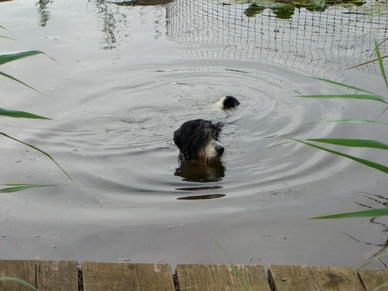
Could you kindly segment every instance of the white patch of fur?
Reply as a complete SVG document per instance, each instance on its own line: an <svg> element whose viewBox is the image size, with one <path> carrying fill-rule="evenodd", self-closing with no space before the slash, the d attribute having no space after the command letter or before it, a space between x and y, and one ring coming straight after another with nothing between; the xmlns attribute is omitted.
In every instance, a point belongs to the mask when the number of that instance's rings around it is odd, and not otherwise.
<svg viewBox="0 0 388 291"><path fill-rule="evenodd" d="M205 148L204 152L208 160L218 157L218 152L217 154L216 148L217 146L221 146L223 145L219 142L213 139L212 138Z"/></svg>
<svg viewBox="0 0 388 291"><path fill-rule="evenodd" d="M224 109L224 102L226 98L226 96L223 96L219 101L214 104L216 108L220 110L221 108L221 110Z"/></svg>

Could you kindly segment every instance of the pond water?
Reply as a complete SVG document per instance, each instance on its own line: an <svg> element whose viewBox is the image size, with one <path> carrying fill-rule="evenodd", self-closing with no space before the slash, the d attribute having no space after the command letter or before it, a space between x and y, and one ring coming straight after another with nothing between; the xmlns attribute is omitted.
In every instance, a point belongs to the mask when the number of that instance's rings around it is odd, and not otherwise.
<svg viewBox="0 0 388 291"><path fill-rule="evenodd" d="M388 142L384 126L317 122L323 120L348 119L388 119L383 106L372 102L328 100L320 101L294 97L300 95L350 92L306 77L313 75L353 84L380 94L387 94L377 68L373 64L352 70L345 69L371 58L373 37L381 41L388 33L388 18L375 13L388 10L387 2L375 2L359 7L333 6L320 13L296 8L285 18L269 8L248 17L249 4L198 0L152 1L164 5L126 6L102 0L34 1L17 0L0 3L0 24L8 28L4 33L16 40L1 39L3 53L39 48L56 61L41 55L4 65L2 70L28 83L44 94L38 94L14 82L2 78L2 107L23 110L50 117L52 121L1 119L2 131L39 147L52 154L74 179L74 184L49 160L37 152L2 138L1 183L32 183L57 185L0 196L0 258L75 259L79 260L184 263L234 263L340 265L357 266L386 242L388 229L387 220L382 218L333 221L310 221L307 217L385 206L388 201L386 176L376 171L288 140L285 136L300 138L334 137L367 138ZM221 139L226 149L222 167L179 167L178 152L172 140L173 132L185 121L198 118L210 119L225 124ZM341 147L342 152L387 164L388 158L384 152ZM216 108L215 103L224 95L235 95L242 103L236 110L224 112ZM381 52L386 54L388 50L385 44ZM363 14L374 12L373 18Z"/></svg>

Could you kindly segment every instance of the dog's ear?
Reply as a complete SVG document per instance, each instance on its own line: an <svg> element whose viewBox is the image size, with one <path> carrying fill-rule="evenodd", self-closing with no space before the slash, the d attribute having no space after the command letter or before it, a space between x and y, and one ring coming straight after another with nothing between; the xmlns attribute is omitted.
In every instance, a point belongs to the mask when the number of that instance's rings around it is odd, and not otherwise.
<svg viewBox="0 0 388 291"><path fill-rule="evenodd" d="M179 149L183 148L182 147L181 133L181 129L179 129L175 131L174 134L174 142Z"/></svg>
<svg viewBox="0 0 388 291"><path fill-rule="evenodd" d="M216 127L220 128L218 129L223 129L223 128L225 124L222 122L218 122L214 124L216 125Z"/></svg>

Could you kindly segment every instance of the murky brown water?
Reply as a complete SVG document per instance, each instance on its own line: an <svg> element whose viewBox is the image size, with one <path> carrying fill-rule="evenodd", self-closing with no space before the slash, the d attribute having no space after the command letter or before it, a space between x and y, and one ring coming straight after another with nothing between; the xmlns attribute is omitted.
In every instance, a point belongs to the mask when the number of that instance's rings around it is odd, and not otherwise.
<svg viewBox="0 0 388 291"><path fill-rule="evenodd" d="M333 7L322 13L296 9L291 19L279 19L268 9L252 18L243 14L248 5L222 5L213 1L178 0L157 6L121 6L96 0L84 1L22 1L0 2L0 24L6 26L15 41L1 40L3 53L40 48L57 61L40 56L4 65L4 70L29 83L45 94L41 95L2 78L2 107L25 110L54 118L50 121L1 119L2 130L47 150L67 169L79 185L74 185L49 161L39 154L2 139L1 183L51 183L64 185L0 196L0 258L82 259L112 261L187 263L257 263L359 265L374 249L370 244L383 244L386 239L386 220L307 221L307 217L380 206L385 202L387 182L385 175L336 157L289 142L281 137L286 135L303 138L326 137L362 137L385 141L385 127L314 122L332 119L387 119L387 114L380 116L383 109L380 105L367 102L321 101L298 99L296 95L333 93L341 90L311 79L305 75L314 75L355 84L384 95L384 86L373 65L356 71L343 69L370 58L373 36L382 40L387 34L388 18L349 14L349 8ZM185 121L196 117L225 122L222 140L227 148L222 168L178 168L177 153L171 134ZM213 104L223 95L235 95L241 102L239 109L226 113L218 110ZM387 164L388 158L380 152L346 148L341 151Z"/></svg>

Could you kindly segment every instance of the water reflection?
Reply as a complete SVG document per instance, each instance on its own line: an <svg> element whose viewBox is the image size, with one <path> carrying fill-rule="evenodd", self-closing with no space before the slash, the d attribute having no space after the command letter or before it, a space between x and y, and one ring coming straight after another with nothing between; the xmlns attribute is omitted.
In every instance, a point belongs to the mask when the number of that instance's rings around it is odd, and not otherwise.
<svg viewBox="0 0 388 291"><path fill-rule="evenodd" d="M127 24L127 15L124 13L119 13L119 11L111 9L111 6L106 3L105 0L94 0L97 10L98 18L100 23L102 23L102 27L100 29L104 34L103 45L102 43L102 48L107 50L112 49L117 47L118 43L118 39L117 35L121 35L120 34L121 29L125 29L128 25ZM118 22L123 27L117 26Z"/></svg>
<svg viewBox="0 0 388 291"><path fill-rule="evenodd" d="M339 73L338 66L347 67L369 59L374 38L383 40L386 36L388 28L388 18L380 14L388 8L388 2L381 5L370 2L361 7L354 5L347 7L338 6L326 7L322 13L317 9L302 8L283 3L281 7L276 6L268 8L255 4L238 4L233 0L219 2L202 0L178 0L167 5L167 38L175 42L186 45L195 45L190 52L190 58L233 59L256 59L292 68L295 71L310 72L327 78ZM377 71L374 65L361 67L362 70ZM373 11L374 16L366 16Z"/></svg>
<svg viewBox="0 0 388 291"><path fill-rule="evenodd" d="M39 0L37 3L38 10L40 17L40 26L45 27L47 24L50 18L50 12L48 6L49 4L53 3L53 0Z"/></svg>
<svg viewBox="0 0 388 291"><path fill-rule="evenodd" d="M372 258L372 257L376 258L388 249L388 238L386 234L388 233L388 224L384 221L384 217L377 216L369 218L369 223L376 226L380 228L383 235L382 241L378 242L374 242L360 238L358 233L354 235L347 233L344 234L354 241L365 245L378 248L373 253L368 256L368 260ZM388 207L388 197L382 194L372 195L367 192L363 194L365 201L359 202L355 202L355 204L364 208L368 210L379 209ZM384 255L379 259L376 260L381 263L384 268L388 268L388 265L383 261Z"/></svg>
<svg viewBox="0 0 388 291"><path fill-rule="evenodd" d="M214 182L221 181L225 174L225 169L221 162L219 163L215 163L210 165L206 165L190 162L182 162L180 166L175 171L174 175L181 177L183 181L198 182Z"/></svg>
<svg viewBox="0 0 388 291"><path fill-rule="evenodd" d="M130 1L122 1L110 2L111 4L115 4L121 6L148 6L163 5L175 1L173 0L134 0Z"/></svg>

